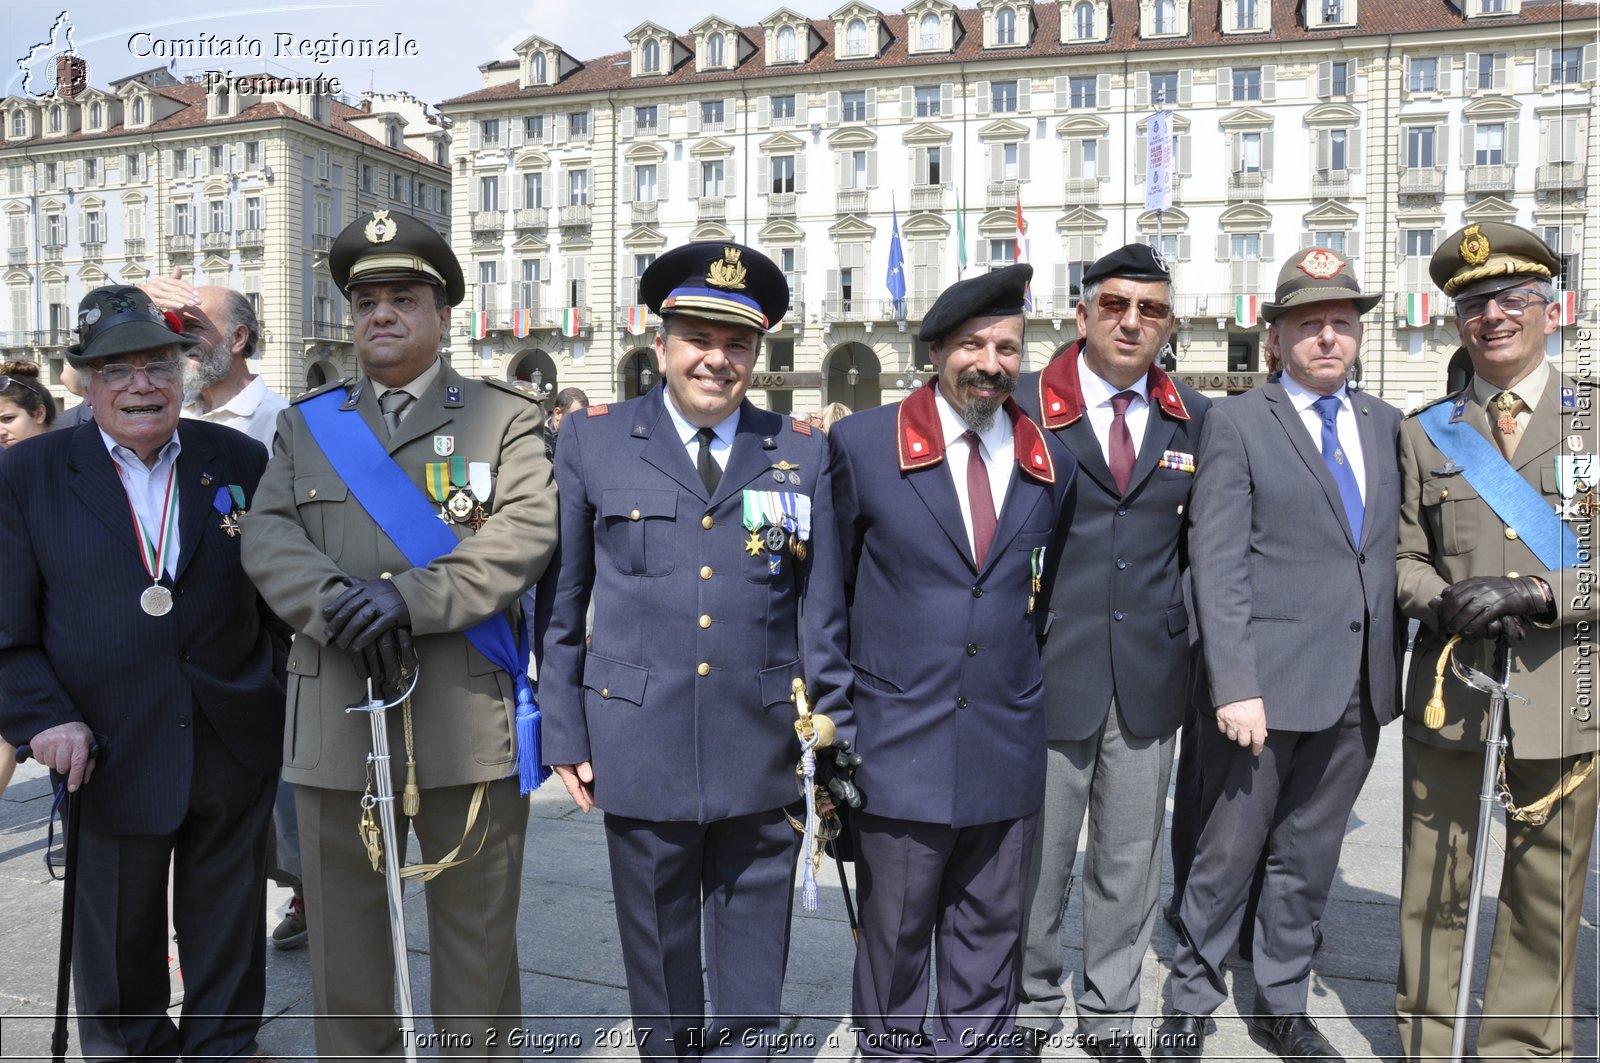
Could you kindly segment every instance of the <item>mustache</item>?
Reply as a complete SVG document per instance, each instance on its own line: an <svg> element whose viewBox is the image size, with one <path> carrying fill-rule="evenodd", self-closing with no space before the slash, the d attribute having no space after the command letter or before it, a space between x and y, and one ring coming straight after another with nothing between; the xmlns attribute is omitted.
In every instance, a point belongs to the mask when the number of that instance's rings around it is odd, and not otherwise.
<svg viewBox="0 0 1600 1063"><path fill-rule="evenodd" d="M1013 392L1017 383L1017 378L1002 371L991 374L969 369L958 374L957 384L991 388L1008 395Z"/></svg>

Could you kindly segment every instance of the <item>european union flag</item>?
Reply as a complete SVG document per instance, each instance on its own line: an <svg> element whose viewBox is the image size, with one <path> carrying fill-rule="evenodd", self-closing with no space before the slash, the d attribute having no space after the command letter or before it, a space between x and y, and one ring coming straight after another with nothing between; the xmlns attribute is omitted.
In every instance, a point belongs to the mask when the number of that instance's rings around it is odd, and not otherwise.
<svg viewBox="0 0 1600 1063"><path fill-rule="evenodd" d="M906 316L905 300L907 291L905 278L903 248L898 227L897 209L894 209L886 286L893 300L896 320L905 320Z"/></svg>

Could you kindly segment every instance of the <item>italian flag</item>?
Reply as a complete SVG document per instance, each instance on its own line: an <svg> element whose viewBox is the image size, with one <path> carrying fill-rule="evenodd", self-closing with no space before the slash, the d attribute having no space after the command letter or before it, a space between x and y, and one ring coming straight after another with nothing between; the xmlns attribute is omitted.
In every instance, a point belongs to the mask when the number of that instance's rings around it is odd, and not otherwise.
<svg viewBox="0 0 1600 1063"><path fill-rule="evenodd" d="M1260 296L1251 294L1236 296L1235 322L1242 328L1254 328L1257 324L1259 316Z"/></svg>
<svg viewBox="0 0 1600 1063"><path fill-rule="evenodd" d="M1020 200L1020 187L1016 202L1016 230L1014 254L1014 263L1023 263L1028 261L1026 246L1026 224L1024 220ZM1033 301L1031 283L1025 286L1025 305L1030 311L1033 307Z"/></svg>
<svg viewBox="0 0 1600 1063"><path fill-rule="evenodd" d="M1577 324L1577 292L1572 290L1564 290L1557 293L1560 310L1560 325L1565 326L1571 326Z"/></svg>
<svg viewBox="0 0 1600 1063"><path fill-rule="evenodd" d="M580 329L580 309L576 307L569 307L560 311L560 330L562 335L569 338L577 335Z"/></svg>
<svg viewBox="0 0 1600 1063"><path fill-rule="evenodd" d="M629 334L635 336L642 335L646 328L648 307L642 303L626 307L626 329Z"/></svg>
<svg viewBox="0 0 1600 1063"><path fill-rule="evenodd" d="M479 340L484 339L488 332L488 311L475 311L472 315L471 327L473 340Z"/></svg>
<svg viewBox="0 0 1600 1063"><path fill-rule="evenodd" d="M1424 327L1431 316L1432 306L1431 292L1410 292L1405 295L1405 320L1412 327Z"/></svg>
<svg viewBox="0 0 1600 1063"><path fill-rule="evenodd" d="M531 330L530 312L524 308L513 311L512 318L512 332L518 338L525 338Z"/></svg>

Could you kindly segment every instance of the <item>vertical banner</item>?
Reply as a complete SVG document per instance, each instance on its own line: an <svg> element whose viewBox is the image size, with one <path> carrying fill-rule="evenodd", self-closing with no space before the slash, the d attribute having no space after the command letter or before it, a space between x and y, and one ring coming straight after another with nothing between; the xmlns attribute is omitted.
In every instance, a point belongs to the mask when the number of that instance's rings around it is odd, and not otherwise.
<svg viewBox="0 0 1600 1063"><path fill-rule="evenodd" d="M1431 292L1411 292L1406 295L1405 315L1407 323L1412 327L1417 328L1424 327L1428 322L1431 315Z"/></svg>
<svg viewBox="0 0 1600 1063"><path fill-rule="evenodd" d="M471 333L473 340L481 340L486 337L488 330L488 311L473 311L472 318Z"/></svg>
<svg viewBox="0 0 1600 1063"><path fill-rule="evenodd" d="M1173 199L1174 144L1172 130L1172 116L1170 112L1160 111L1150 116L1147 122L1147 146L1145 210L1163 211L1171 208Z"/></svg>
<svg viewBox="0 0 1600 1063"><path fill-rule="evenodd" d="M1023 217L1019 187L1016 202L1016 231L1014 255L1014 263L1024 263L1028 261L1026 246L1026 224ZM1025 287L1025 308L1031 311L1034 306L1034 302L1031 290L1031 282Z"/></svg>
<svg viewBox="0 0 1600 1063"><path fill-rule="evenodd" d="M1236 299L1236 307L1235 320L1237 325L1243 328L1254 328L1259 320L1259 295L1238 295Z"/></svg>
<svg viewBox="0 0 1600 1063"><path fill-rule="evenodd" d="M897 215L897 207L893 211L892 232L889 253L888 267L885 283L893 304L893 317L899 321L905 321L907 316L905 302L907 290L904 272L904 256Z"/></svg>

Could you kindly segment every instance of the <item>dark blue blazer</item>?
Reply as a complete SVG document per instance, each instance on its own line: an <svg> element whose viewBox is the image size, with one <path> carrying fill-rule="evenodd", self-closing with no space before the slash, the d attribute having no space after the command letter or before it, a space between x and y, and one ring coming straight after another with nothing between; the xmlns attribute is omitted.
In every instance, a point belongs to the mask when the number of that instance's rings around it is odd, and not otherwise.
<svg viewBox="0 0 1600 1063"><path fill-rule="evenodd" d="M1151 367L1147 381L1151 407L1127 492L1119 492L1093 427L1084 412L1078 365L1080 340L1058 354L1041 373L1022 377L1017 394L1019 405L1074 453L1080 472L1071 522L1062 522L1052 546L1046 580L1049 603L1041 644L1050 741L1081 741L1096 733L1104 722L1114 693L1128 731L1141 739L1170 735L1182 725L1191 687L1188 613L1183 592L1189 495L1195 479L1192 463L1210 400Z"/></svg>
<svg viewBox="0 0 1600 1063"><path fill-rule="evenodd" d="M1035 628L1040 612L1029 613L1032 551L1048 547L1076 479L1076 461L1059 441L1041 432L1012 401L1005 406L1014 426L1016 464L984 568L976 569L944 449L931 385L895 405L863 411L835 424L830 442L835 503L849 612L850 660L856 678L851 715L845 722L865 760L857 775L869 810L876 815L959 827L1014 818L1037 811L1044 795L1045 710Z"/></svg>
<svg viewBox="0 0 1600 1063"><path fill-rule="evenodd" d="M805 677L817 711L842 716L850 673L843 654L845 624L825 437L807 424L745 404L718 489L709 497L657 389L636 400L574 412L563 423L554 467L561 507L559 558L538 589L550 615L542 633L539 693L543 712L542 753L546 764L593 763L596 801L608 812L645 820L708 822L775 809L797 800L794 767L800 756L791 691L794 678ZM768 550L747 551L751 533L742 523L743 491L794 491L810 497L812 537L803 561L782 550L775 573ZM593 602L593 636L585 642L585 617Z"/></svg>
<svg viewBox="0 0 1600 1063"><path fill-rule="evenodd" d="M84 792L85 823L110 834L160 834L175 831L188 810L193 762L193 715L200 711L231 754L250 769L274 775L280 767L284 711L284 630L265 607L240 564L240 538L226 534L213 500L220 486L240 485L249 504L267 461L264 446L235 429L187 419L178 424L179 555L175 578L163 578L174 592L175 606L165 617L149 617L139 608L140 593L151 584L138 552L127 495L95 422L41 436L7 451L0 461L0 540L5 543L6 573L0 584L0 731L14 745L56 725L80 720L100 736L105 752Z"/></svg>

